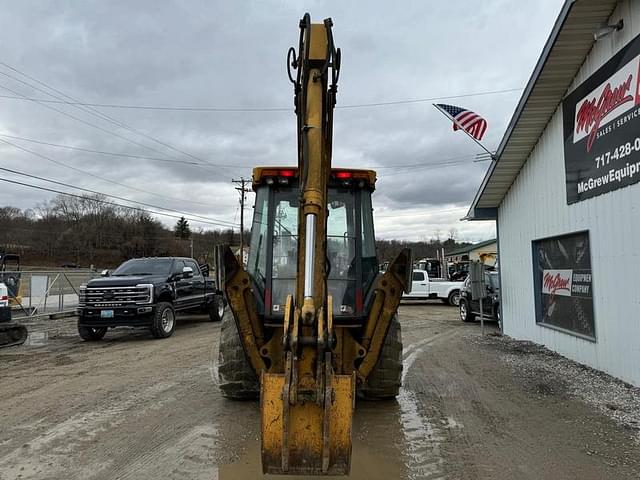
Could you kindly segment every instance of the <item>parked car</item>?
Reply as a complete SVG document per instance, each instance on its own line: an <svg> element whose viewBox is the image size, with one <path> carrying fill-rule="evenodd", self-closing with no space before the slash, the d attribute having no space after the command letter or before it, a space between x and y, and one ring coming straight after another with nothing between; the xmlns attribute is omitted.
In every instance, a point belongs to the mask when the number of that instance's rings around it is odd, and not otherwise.
<svg viewBox="0 0 640 480"><path fill-rule="evenodd" d="M499 282L499 276L497 271L484 271L487 294L483 301L483 315L485 319L500 321L499 294L500 287ZM479 299L474 299L472 295L471 284L471 280L469 276L465 281L461 292L461 296L459 306L460 317L463 322L471 322L480 316L480 303Z"/></svg>
<svg viewBox="0 0 640 480"><path fill-rule="evenodd" d="M149 328L155 338L165 338L171 336L176 328L176 312L199 310L207 313L212 321L222 320L226 303L223 294L208 276L208 268L202 269L193 258L178 257L135 258L125 262L112 272L103 271L103 278L94 279L80 287L78 330L80 337L86 340L98 340L104 337L108 328L121 326L142 327Z"/></svg>
<svg viewBox="0 0 640 480"><path fill-rule="evenodd" d="M460 298L460 291L464 282L439 281L431 280L428 275L427 271L418 269L413 269L413 275L412 288L410 293L404 293L402 299L424 299L439 298L444 302L454 306L458 305Z"/></svg>

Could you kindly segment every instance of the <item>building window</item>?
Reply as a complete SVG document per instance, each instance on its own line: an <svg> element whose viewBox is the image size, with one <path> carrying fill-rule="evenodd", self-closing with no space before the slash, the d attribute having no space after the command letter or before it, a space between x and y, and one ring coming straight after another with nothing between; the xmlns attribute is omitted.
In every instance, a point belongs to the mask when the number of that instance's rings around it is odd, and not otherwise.
<svg viewBox="0 0 640 480"><path fill-rule="evenodd" d="M541 325L562 330L592 340L596 340L592 288L592 278L589 232L580 232L566 235L533 241L534 284L536 304L536 322Z"/></svg>

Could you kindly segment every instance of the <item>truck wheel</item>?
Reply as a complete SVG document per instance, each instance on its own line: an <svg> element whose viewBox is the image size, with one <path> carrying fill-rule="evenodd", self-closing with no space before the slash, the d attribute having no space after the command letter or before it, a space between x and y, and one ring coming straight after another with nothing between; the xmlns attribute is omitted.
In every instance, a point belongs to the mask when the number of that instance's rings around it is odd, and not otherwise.
<svg viewBox="0 0 640 480"><path fill-rule="evenodd" d="M102 339L105 335L107 331L107 327L102 327L98 328L83 326L78 324L77 328L80 337L85 341L97 341Z"/></svg>
<svg viewBox="0 0 640 480"><path fill-rule="evenodd" d="M365 382L358 390L359 397L370 400L394 399L398 394L401 385L403 364L402 361L402 343L401 326L396 313L392 319L377 363L373 370Z"/></svg>
<svg viewBox="0 0 640 480"><path fill-rule="evenodd" d="M260 387L255 373L245 354L241 341L233 313L230 308L227 308L222 318L219 348L218 368L219 386L224 397L237 400L255 399L259 397Z"/></svg>
<svg viewBox="0 0 640 480"><path fill-rule="evenodd" d="M459 307L460 319L464 322L473 322L475 318L473 313L472 313L466 300L464 299L460 299L459 303Z"/></svg>
<svg viewBox="0 0 640 480"><path fill-rule="evenodd" d="M216 295L213 300L208 306L208 313L209 317L212 322L217 322L221 321L224 315L225 311L225 304L224 299L222 295Z"/></svg>
<svg viewBox="0 0 640 480"><path fill-rule="evenodd" d="M174 333L176 321L175 318L175 312L171 303L167 302L161 302L157 304L153 317L151 328L152 335L156 338L165 338L169 337Z"/></svg>
<svg viewBox="0 0 640 480"><path fill-rule="evenodd" d="M461 295L459 290L454 290L449 294L448 301L449 305L454 306L458 306L460 302Z"/></svg>

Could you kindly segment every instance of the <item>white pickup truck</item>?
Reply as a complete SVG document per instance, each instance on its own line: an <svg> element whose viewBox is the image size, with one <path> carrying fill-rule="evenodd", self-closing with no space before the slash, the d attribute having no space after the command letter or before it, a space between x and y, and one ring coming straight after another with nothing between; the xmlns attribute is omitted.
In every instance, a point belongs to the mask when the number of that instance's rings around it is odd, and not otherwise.
<svg viewBox="0 0 640 480"><path fill-rule="evenodd" d="M431 280L426 270L413 269L412 288L409 294L403 294L403 299L420 299L439 298L444 302L454 306L458 306L460 299L460 292L464 282L455 282L449 281Z"/></svg>

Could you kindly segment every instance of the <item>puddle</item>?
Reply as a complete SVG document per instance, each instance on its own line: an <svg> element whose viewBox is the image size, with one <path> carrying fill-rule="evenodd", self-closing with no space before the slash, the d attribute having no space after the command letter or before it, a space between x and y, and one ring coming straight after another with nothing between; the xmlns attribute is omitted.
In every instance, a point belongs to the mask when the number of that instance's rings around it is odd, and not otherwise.
<svg viewBox="0 0 640 480"><path fill-rule="evenodd" d="M358 401L354 413L352 465L349 477L335 476L322 477L330 479L384 480L399 479L421 479L440 480L444 479L444 462L441 452L441 446L445 439L446 430L463 427L450 417L445 423L436 425L425 416L424 409L415 393L409 388L402 388L396 402L374 402ZM276 475L266 475L262 474L259 434L259 424L251 427L254 433L246 442L239 458L231 464L218 464L217 477L222 480L249 479L283 480L310 479L319 478L314 476ZM412 345L404 350L403 382L414 363L434 337ZM217 350L214 346L210 352L209 371L213 382L217 384Z"/></svg>
<svg viewBox="0 0 640 480"><path fill-rule="evenodd" d="M434 336L410 345L403 349L403 356L402 387L397 400L400 407L400 418L402 426L402 432L405 438L405 448L403 453L406 458L409 479L423 479L440 480L445 478L443 471L443 460L440 450L440 446L445 439L444 435L440 431L421 411L420 404L414 392L407 388L406 378L416 360L423 352L427 345L435 340L438 336ZM455 424L454 420L450 419L451 423Z"/></svg>
<svg viewBox="0 0 640 480"><path fill-rule="evenodd" d="M255 479L276 480L326 479L345 480L387 480L404 478L405 473L401 463L389 462L382 458L378 451L372 449L362 442L354 441L353 445L351 473L348 477L342 476L321 476L275 475L263 475L261 470L260 449L259 440L253 440L248 446L243 456L236 462L232 464L219 466L217 473L219 480ZM378 449L384 449L388 445L380 445Z"/></svg>
<svg viewBox="0 0 640 480"><path fill-rule="evenodd" d="M29 332L28 336L24 344L28 346L45 346L48 342L48 332Z"/></svg>
<svg viewBox="0 0 640 480"><path fill-rule="evenodd" d="M443 461L440 450L440 444L445 440L440 432L420 413L418 401L413 392L403 388L398 398L401 411L402 432L405 438L406 447L403 453L406 458L409 479L444 479L443 468Z"/></svg>

